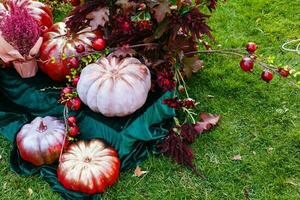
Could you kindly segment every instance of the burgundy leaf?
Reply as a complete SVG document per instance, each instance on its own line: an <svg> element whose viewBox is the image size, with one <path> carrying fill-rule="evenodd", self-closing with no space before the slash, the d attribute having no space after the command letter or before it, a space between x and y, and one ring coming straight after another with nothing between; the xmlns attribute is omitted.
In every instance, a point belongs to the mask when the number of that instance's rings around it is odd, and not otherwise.
<svg viewBox="0 0 300 200"><path fill-rule="evenodd" d="M157 74L157 82L160 87L164 92L169 91L173 91L176 86L176 82L174 78L174 75L172 71L162 70L164 71L159 71Z"/></svg>
<svg viewBox="0 0 300 200"><path fill-rule="evenodd" d="M163 142L157 146L161 153L175 161L179 164L180 164L189 168L196 174L202 178L205 178L203 174L197 170L196 166L193 163L194 156L192 151L190 147L181 140L180 136L175 133L172 131L170 131L169 135L165 138Z"/></svg>
<svg viewBox="0 0 300 200"><path fill-rule="evenodd" d="M180 135L183 141L184 142L188 144L190 144L194 142L196 138L197 134L196 130L195 130L193 125L191 124L186 123L181 126L181 128Z"/></svg>
<svg viewBox="0 0 300 200"><path fill-rule="evenodd" d="M94 30L98 28L98 26L104 27L104 26L109 20L109 9L106 7L101 7L96 10L91 12L88 15L87 13L86 19L90 20L90 22L89 24L92 28Z"/></svg>
<svg viewBox="0 0 300 200"><path fill-rule="evenodd" d="M124 58L130 56L128 57L133 57L137 52L133 49L127 46L123 46L116 49L116 50L112 52L109 56L112 56L120 58Z"/></svg>
<svg viewBox="0 0 300 200"><path fill-rule="evenodd" d="M68 19L66 23L69 28L70 28L72 32L77 32L82 29L89 25L90 22L91 21L86 18L87 16L88 15L94 11L97 11L99 8L104 7L107 5L108 5L109 1L107 0L99 0L95 1L89 1L82 5L83 6L78 6L71 12L71 16Z"/></svg>

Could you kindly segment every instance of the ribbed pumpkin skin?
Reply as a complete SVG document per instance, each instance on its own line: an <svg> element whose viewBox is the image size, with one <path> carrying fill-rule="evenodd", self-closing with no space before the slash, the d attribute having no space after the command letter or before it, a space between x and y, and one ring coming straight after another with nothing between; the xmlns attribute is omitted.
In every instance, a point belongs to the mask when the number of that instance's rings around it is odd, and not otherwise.
<svg viewBox="0 0 300 200"><path fill-rule="evenodd" d="M66 132L64 122L53 117L48 116L44 118L38 117L36 118L29 124L24 125L18 134L16 140L18 149L21 156L23 160L27 161L37 166L54 163L58 158L60 154L63 145L64 137ZM41 122L44 124L41 127Z"/></svg>
<svg viewBox="0 0 300 200"><path fill-rule="evenodd" d="M75 34L68 35L69 33L64 22L60 22L53 25L43 36L43 43L40 50L40 59L39 66L43 72L47 74L50 78L56 81L65 81L67 76L70 72L66 58L80 55L76 50L76 46L83 45L86 51L81 53L83 54L87 51L93 51L92 44L93 40L99 37L99 33L92 32L88 29L83 30Z"/></svg>
<svg viewBox="0 0 300 200"><path fill-rule="evenodd" d="M37 1L29 0L11 0L17 5L27 8L30 14L38 23L41 27L44 26L50 28L53 24L53 18L52 13L50 7L43 3ZM0 17L1 15L1 11L5 10L4 9L4 7L2 3L0 6ZM10 9L8 5L8 10Z"/></svg>
<svg viewBox="0 0 300 200"><path fill-rule="evenodd" d="M90 141L80 141L76 143L70 145L67 150L62 156L57 170L57 174L58 180L65 188L70 190L77 191L89 194L101 193L105 191L106 187L112 186L117 180L119 175L120 165L120 161L117 152L113 149L109 147L106 147L105 143L98 139L94 139Z"/></svg>
<svg viewBox="0 0 300 200"><path fill-rule="evenodd" d="M77 91L80 98L89 108L95 112L99 112L108 117L116 116L121 117L131 114L143 106L146 101L151 85L151 77L149 69L136 58L125 58L121 60L114 57L103 57L96 63L90 64L83 69L77 87Z"/></svg>

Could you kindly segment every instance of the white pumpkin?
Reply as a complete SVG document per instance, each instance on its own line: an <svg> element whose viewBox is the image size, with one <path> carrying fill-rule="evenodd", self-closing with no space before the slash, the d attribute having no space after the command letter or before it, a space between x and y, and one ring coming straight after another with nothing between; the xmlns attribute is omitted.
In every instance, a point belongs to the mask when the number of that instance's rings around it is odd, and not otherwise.
<svg viewBox="0 0 300 200"><path fill-rule="evenodd" d="M151 85L151 77L149 69L137 59L133 57L121 59L112 56L110 57L103 57L96 63L90 64L83 69L77 87L77 91L80 98L89 108L95 112L99 112L106 116L110 117L117 116L122 117L133 113L145 104Z"/></svg>
<svg viewBox="0 0 300 200"><path fill-rule="evenodd" d="M23 126L17 135L16 141L21 157L25 160L37 166L45 164L51 164L57 160L61 152L66 132L64 122L54 117L47 116L43 118L39 117L34 119L31 123Z"/></svg>

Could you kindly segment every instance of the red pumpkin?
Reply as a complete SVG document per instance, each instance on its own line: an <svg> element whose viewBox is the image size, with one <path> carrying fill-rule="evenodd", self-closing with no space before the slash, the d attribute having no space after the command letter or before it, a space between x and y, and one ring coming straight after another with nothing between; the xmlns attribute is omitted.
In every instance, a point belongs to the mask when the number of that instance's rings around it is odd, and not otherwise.
<svg viewBox="0 0 300 200"><path fill-rule="evenodd" d="M44 118L39 117L35 118L30 124L25 124L17 135L16 141L19 152L23 160L27 161L37 166L45 164L51 164L55 162L59 157L62 148L65 135L66 132L64 122L53 117L48 116Z"/></svg>
<svg viewBox="0 0 300 200"><path fill-rule="evenodd" d="M92 44L93 41L101 36L101 34L97 32L92 32L90 28L85 29L77 33L70 33L66 26L65 22L60 22L53 25L43 36L43 43L40 50L40 61L39 65L42 71L48 75L52 79L56 81L64 81L66 75L70 74L70 67L68 64L67 58L74 57L89 51L93 51ZM84 51L78 53L77 49L79 45L83 47Z"/></svg>
<svg viewBox="0 0 300 200"><path fill-rule="evenodd" d="M50 7L40 2L32 0L13 0L9 1L5 1L4 3L9 13L10 7L9 2L13 2L14 4L19 6L23 6L28 9L29 12L38 23L41 27L46 27L50 28L53 24L53 18L52 13ZM0 4L0 13L4 11L4 7L3 4ZM1 13L0 15L1 17Z"/></svg>
<svg viewBox="0 0 300 200"><path fill-rule="evenodd" d="M58 180L65 188L70 190L77 191L89 194L101 193L104 192L106 187L111 186L116 182L119 175L120 163L117 153L113 148L107 147L103 141L96 139L89 141L80 141L76 143L71 144L61 158L57 171Z"/></svg>

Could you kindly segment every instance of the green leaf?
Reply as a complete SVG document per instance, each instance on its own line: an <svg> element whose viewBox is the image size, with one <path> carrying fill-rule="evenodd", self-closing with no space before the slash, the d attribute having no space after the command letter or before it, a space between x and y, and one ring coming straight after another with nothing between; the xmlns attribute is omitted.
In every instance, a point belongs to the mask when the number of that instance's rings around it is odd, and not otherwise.
<svg viewBox="0 0 300 200"><path fill-rule="evenodd" d="M151 20L151 15L150 13L145 11L142 11L140 12L136 15L135 16L131 16L131 21L137 22L138 21L143 21L147 20L145 21Z"/></svg>
<svg viewBox="0 0 300 200"><path fill-rule="evenodd" d="M180 10L180 12L179 10L180 15L184 15L189 12L190 12L193 7L189 6L183 6Z"/></svg>

